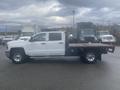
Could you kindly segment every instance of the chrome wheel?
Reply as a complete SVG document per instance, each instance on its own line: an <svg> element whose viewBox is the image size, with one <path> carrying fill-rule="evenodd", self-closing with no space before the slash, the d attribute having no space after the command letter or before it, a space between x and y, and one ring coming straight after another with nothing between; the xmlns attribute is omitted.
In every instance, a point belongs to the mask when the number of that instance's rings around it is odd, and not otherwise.
<svg viewBox="0 0 120 90"><path fill-rule="evenodd" d="M90 62L94 62L95 60L95 54L93 53L87 53L86 56L87 61Z"/></svg>
<svg viewBox="0 0 120 90"><path fill-rule="evenodd" d="M23 50L21 49L15 49L11 50L11 54L10 52L11 57L10 57L13 63L16 64L21 64L26 62L25 58L26 60L26 56Z"/></svg>
<svg viewBox="0 0 120 90"><path fill-rule="evenodd" d="M17 53L13 55L13 60L16 62L21 62L22 58L22 55L18 53Z"/></svg>

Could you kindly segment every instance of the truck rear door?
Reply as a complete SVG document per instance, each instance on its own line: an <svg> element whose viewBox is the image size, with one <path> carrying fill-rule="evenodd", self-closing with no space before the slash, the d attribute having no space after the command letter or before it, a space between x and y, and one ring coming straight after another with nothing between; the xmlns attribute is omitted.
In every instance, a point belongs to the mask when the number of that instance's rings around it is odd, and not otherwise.
<svg viewBox="0 0 120 90"><path fill-rule="evenodd" d="M65 55L65 33L63 32L49 32L48 36L47 49L48 52L46 52L50 55Z"/></svg>

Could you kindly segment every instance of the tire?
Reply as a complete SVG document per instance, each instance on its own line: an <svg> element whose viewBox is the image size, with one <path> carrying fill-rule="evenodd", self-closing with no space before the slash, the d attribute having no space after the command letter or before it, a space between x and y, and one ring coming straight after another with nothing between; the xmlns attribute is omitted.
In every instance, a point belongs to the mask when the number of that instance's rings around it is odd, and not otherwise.
<svg viewBox="0 0 120 90"><path fill-rule="evenodd" d="M90 64L96 63L97 59L96 61L97 57L96 59L96 54L92 52L88 52L84 54L85 55L81 57L82 62Z"/></svg>
<svg viewBox="0 0 120 90"><path fill-rule="evenodd" d="M13 51L12 49L11 56L12 62L15 64L20 64L25 63L26 56L23 50L20 49L16 50L18 49L14 49Z"/></svg>

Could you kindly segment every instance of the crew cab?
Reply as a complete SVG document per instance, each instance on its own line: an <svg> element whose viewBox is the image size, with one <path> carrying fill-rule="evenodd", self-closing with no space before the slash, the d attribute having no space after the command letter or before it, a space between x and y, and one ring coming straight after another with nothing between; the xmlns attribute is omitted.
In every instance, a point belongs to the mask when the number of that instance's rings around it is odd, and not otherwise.
<svg viewBox="0 0 120 90"><path fill-rule="evenodd" d="M80 58L83 62L90 63L96 63L97 60L101 60L101 55L103 54L107 54L109 52L114 52L114 46L112 45L103 44L99 43L81 43L77 41L80 41L76 38L77 39L70 39L68 34L66 33L68 32L60 31L51 31L49 32L41 32L37 34L32 36L30 39L30 40L25 41L23 40L11 41L7 43L7 48L6 53L7 57L11 59L13 63L18 64L24 63L25 62L31 58L33 59L37 57L45 57L52 56L50 57L57 56L57 57L64 56L80 56Z"/></svg>

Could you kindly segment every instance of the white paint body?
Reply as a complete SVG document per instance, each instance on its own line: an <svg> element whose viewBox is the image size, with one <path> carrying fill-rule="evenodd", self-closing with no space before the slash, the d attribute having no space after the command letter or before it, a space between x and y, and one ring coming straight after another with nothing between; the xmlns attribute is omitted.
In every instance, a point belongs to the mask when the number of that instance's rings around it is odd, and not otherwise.
<svg viewBox="0 0 120 90"><path fill-rule="evenodd" d="M34 41L26 40L28 41L20 40L12 41L7 43L8 47L8 51L9 51L13 48L23 48L25 50L25 54L32 57L37 56L37 57L42 56L50 56L55 55L53 56L58 55L65 55L65 32L55 31L51 32L43 32L33 36L34 37L40 34L44 33L45 35L45 40L43 41ZM57 33L61 34L61 40L50 41L49 38L49 34L52 33Z"/></svg>

